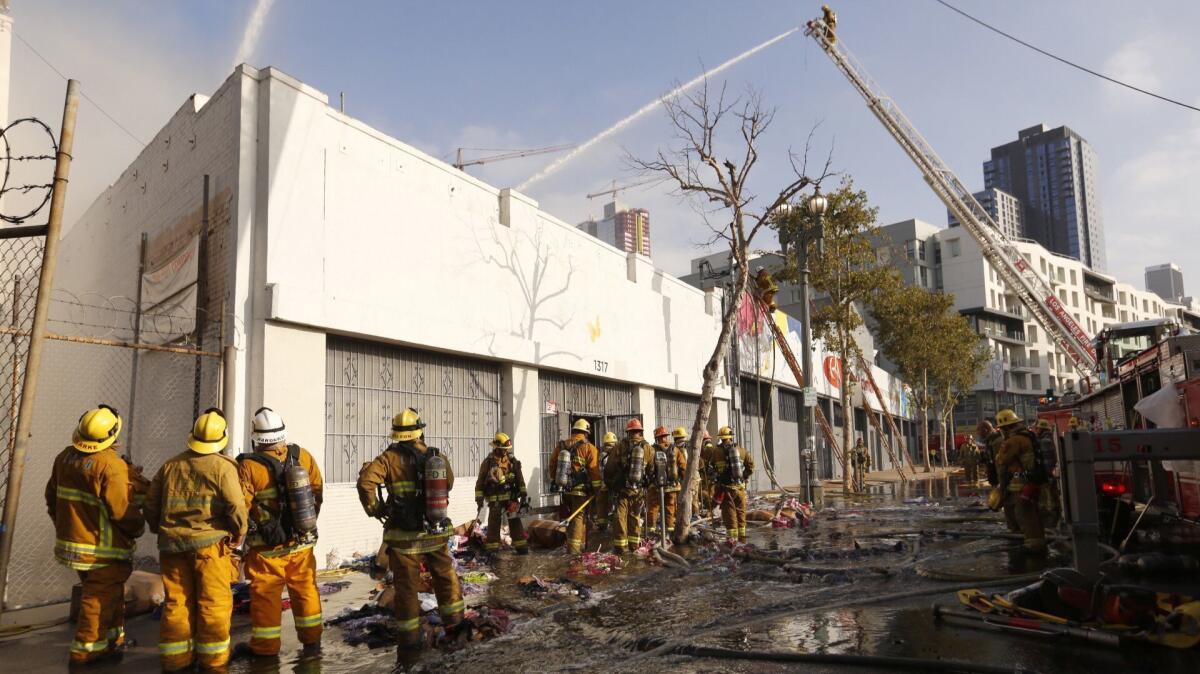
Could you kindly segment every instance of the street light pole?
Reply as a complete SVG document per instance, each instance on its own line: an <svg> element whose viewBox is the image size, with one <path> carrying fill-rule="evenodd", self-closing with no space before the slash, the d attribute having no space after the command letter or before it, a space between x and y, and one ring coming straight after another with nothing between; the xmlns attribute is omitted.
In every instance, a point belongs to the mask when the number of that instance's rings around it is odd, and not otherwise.
<svg viewBox="0 0 1200 674"><path fill-rule="evenodd" d="M801 227L799 233L800 239L798 250L800 270L802 365L805 389L805 404L802 409L802 425L801 432L804 439L804 455L806 475L806 497L809 503L813 502L813 487L815 479L815 391L812 362L812 343L811 329L808 248L810 229ZM812 228L815 232L818 253L823 252L823 216L828 204L827 200L820 192L818 188L808 200L806 206L809 212L816 220Z"/></svg>

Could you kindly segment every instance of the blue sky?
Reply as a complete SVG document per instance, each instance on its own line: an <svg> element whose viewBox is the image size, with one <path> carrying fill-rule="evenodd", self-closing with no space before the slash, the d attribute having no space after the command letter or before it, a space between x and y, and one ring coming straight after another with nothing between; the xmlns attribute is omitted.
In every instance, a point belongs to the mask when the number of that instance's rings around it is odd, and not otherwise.
<svg viewBox="0 0 1200 674"><path fill-rule="evenodd" d="M348 113L436 156L450 157L456 147L523 148L584 141L672 87L818 14L820 2L424 2L276 0L249 62L278 67L331 95L346 92ZM845 0L835 4L842 38L969 187L982 187L981 165L991 147L1015 138L1017 130L1042 122L1069 125L1092 143L1099 157L1101 194L1110 272L1140 287L1143 267L1168 260L1182 264L1190 290L1200 295L1200 256L1192 195L1200 184L1200 114L1138 95L1073 70L983 30L930 0ZM191 92L210 93L227 76L255 2L13 1L14 28L142 140L150 137ZM720 75L734 93L755 86L778 112L764 143L756 186L764 194L787 180L786 150L801 147L814 124L817 154L833 150L835 168L852 175L880 209L880 224L913 217L945 225L945 210L853 90L816 46L797 33ZM1051 51L1166 95L1200 106L1200 49L1194 41L1200 2L1160 0L1136 10L1130 2L1089 0L988 2L957 0L958 6ZM603 203L583 196L610 183L638 180L624 167L623 152L647 157L670 140L665 117L658 112L629 127L528 191L548 210L571 223L599 213ZM141 148L86 102L81 112L69 218L84 208ZM627 191L622 201L651 209L654 258L666 270L681 273L707 237L694 212L660 187ZM12 116L32 114L57 121L63 83L20 43L13 43ZM499 186L515 186L553 159L545 156L472 168L473 173Z"/></svg>

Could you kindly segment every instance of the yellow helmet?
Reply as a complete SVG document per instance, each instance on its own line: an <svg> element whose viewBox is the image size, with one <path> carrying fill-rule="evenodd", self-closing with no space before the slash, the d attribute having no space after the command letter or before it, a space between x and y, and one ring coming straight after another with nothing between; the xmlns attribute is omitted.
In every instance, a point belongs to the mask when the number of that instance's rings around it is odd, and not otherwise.
<svg viewBox="0 0 1200 674"><path fill-rule="evenodd" d="M1078 429L1080 425L1080 420L1077 418L1079 417L1071 416L1068 422L1069 429L1074 430Z"/></svg>
<svg viewBox="0 0 1200 674"><path fill-rule="evenodd" d="M1046 419L1042 418L1036 422L1035 427L1040 430L1051 430L1052 428L1050 422Z"/></svg>
<svg viewBox="0 0 1200 674"><path fill-rule="evenodd" d="M96 408L89 410L80 417L77 427L73 433L72 444L77 450L87 453L93 453L101 451L109 447L116 441L121 429L122 422L118 412L113 408L105 404L101 404Z"/></svg>
<svg viewBox="0 0 1200 674"><path fill-rule="evenodd" d="M616 434L612 432L606 432L602 439L602 444L608 445L609 444L616 444L618 441Z"/></svg>
<svg viewBox="0 0 1200 674"><path fill-rule="evenodd" d="M722 426L718 431L718 439L723 440L732 440L734 436L733 431L730 426Z"/></svg>
<svg viewBox="0 0 1200 674"><path fill-rule="evenodd" d="M1003 491L998 487L990 490L987 501L988 508L993 511L999 511L1003 508L1004 495Z"/></svg>
<svg viewBox="0 0 1200 674"><path fill-rule="evenodd" d="M512 442L510 436L502 432L497 432L491 444L493 448L499 448L512 449Z"/></svg>
<svg viewBox="0 0 1200 674"><path fill-rule="evenodd" d="M572 429L573 431L578 432L590 433L590 423L585 419L581 418L574 422Z"/></svg>
<svg viewBox="0 0 1200 674"><path fill-rule="evenodd" d="M672 437L676 439L688 439L688 433L684 427L680 426L675 428L672 432Z"/></svg>
<svg viewBox="0 0 1200 674"><path fill-rule="evenodd" d="M999 426L1008 426L1008 425L1020 423L1021 420L1012 409L1003 409L998 412L996 419Z"/></svg>
<svg viewBox="0 0 1200 674"><path fill-rule="evenodd" d="M227 428L227 422L221 411L217 408L210 408L197 418L188 439L188 445L191 450L200 454L210 454L218 452L224 449L228 443Z"/></svg>
<svg viewBox="0 0 1200 674"><path fill-rule="evenodd" d="M391 440L399 442L404 442L418 439L423 436L423 429L426 425L420 420L419 414L415 409L407 408L404 411L394 416L392 422L392 427Z"/></svg>

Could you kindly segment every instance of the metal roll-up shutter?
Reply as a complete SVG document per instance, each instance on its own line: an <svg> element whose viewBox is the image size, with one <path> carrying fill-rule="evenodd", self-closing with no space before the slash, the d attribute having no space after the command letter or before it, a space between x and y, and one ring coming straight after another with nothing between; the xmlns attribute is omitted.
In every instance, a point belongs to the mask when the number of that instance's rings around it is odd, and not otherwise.
<svg viewBox="0 0 1200 674"><path fill-rule="evenodd" d="M690 435L699 409L699 397L663 391L655 391L656 423L672 430L677 427L684 427Z"/></svg>
<svg viewBox="0 0 1200 674"><path fill-rule="evenodd" d="M634 412L633 388L629 384L552 371L540 371L539 376L542 404L542 439L540 451L540 470L542 477L542 506L554 501L553 495L548 495L552 474L549 464L551 454L557 442L569 435L571 423L578 417L586 417L592 425L592 442L597 445L604 433L611 431L622 437L625 423L631 418L641 416Z"/></svg>
<svg viewBox="0 0 1200 674"><path fill-rule="evenodd" d="M500 376L497 364L474 359L331 336L327 341L325 481L333 483L355 481L362 465L370 461L390 444L391 417L409 407L418 410L425 424L425 441L447 455L457 479L452 495L452 519L473 514L471 484L500 421Z"/></svg>

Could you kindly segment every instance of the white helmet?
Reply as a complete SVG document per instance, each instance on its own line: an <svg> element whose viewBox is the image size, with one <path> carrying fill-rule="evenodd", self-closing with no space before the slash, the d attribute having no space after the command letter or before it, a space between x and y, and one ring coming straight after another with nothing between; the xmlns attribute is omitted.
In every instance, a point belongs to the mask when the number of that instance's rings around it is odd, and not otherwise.
<svg viewBox="0 0 1200 674"><path fill-rule="evenodd" d="M272 445L286 440L286 433L285 426L280 416L273 410L263 406L256 411L253 421L253 430L251 434L251 441L258 445Z"/></svg>

